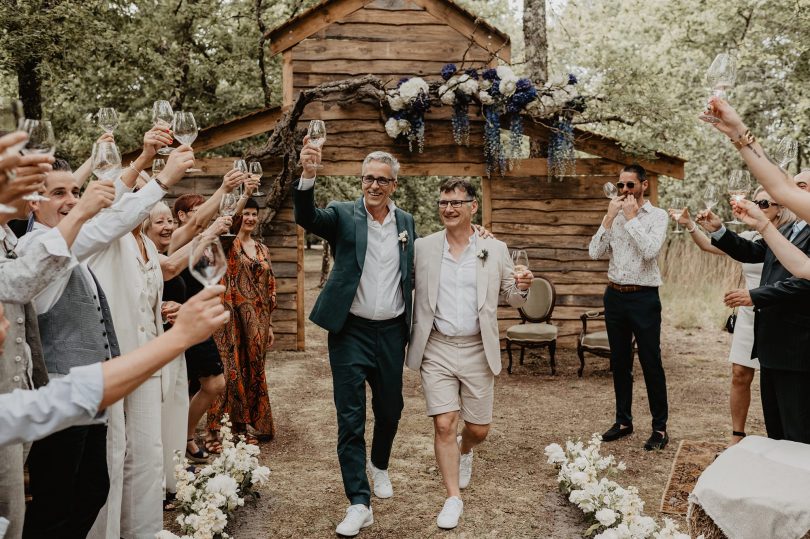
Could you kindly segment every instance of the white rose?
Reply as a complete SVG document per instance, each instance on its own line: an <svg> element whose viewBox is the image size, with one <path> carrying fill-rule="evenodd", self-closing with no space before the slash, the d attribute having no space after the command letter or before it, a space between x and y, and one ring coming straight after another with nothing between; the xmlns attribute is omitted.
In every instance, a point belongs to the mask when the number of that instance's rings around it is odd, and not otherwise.
<svg viewBox="0 0 810 539"><path fill-rule="evenodd" d="M215 476L208 480L205 489L206 493L217 494L221 494L226 497L237 494L236 493L238 486L237 482L230 476L220 474Z"/></svg>
<svg viewBox="0 0 810 539"><path fill-rule="evenodd" d="M399 89L400 94L406 102L411 102L418 96L420 92L427 94L429 90L428 84L422 79L418 77L413 77L401 85Z"/></svg>
<svg viewBox="0 0 810 539"><path fill-rule="evenodd" d="M475 79L470 78L460 84L461 91L467 95L472 95L476 93L478 89L478 83Z"/></svg>
<svg viewBox="0 0 810 539"><path fill-rule="evenodd" d="M498 66L496 69L497 74L500 79L516 78L514 73L509 66Z"/></svg>
<svg viewBox="0 0 810 539"><path fill-rule="evenodd" d="M598 510L595 514L595 518L604 526L611 526L616 520L616 514L613 510L606 508Z"/></svg>
<svg viewBox="0 0 810 539"><path fill-rule="evenodd" d="M397 119L392 117L387 120L385 125L385 129L388 136L392 138L396 138L400 133L399 125Z"/></svg>
<svg viewBox="0 0 810 539"><path fill-rule="evenodd" d="M262 485L266 483L269 479L270 469L264 466L259 466L251 472L251 485Z"/></svg>
<svg viewBox="0 0 810 539"><path fill-rule="evenodd" d="M446 85L442 85L438 90L438 94L442 103L446 105L452 105L455 101L455 92L451 90Z"/></svg>
<svg viewBox="0 0 810 539"><path fill-rule="evenodd" d="M508 97L514 94L518 80L516 77L502 79L499 85L499 89L500 93Z"/></svg>
<svg viewBox="0 0 810 539"><path fill-rule="evenodd" d="M571 475L571 482L576 485L581 486L586 485L589 481L589 477L587 473L579 471L581 472L576 472Z"/></svg>
<svg viewBox="0 0 810 539"><path fill-rule="evenodd" d="M390 108L395 111L401 111L405 106L405 102L402 96L397 95L387 97Z"/></svg>
<svg viewBox="0 0 810 539"><path fill-rule="evenodd" d="M493 98L489 93L485 91L481 91L480 93L479 91L479 98L480 102L484 105L491 105L495 102ZM560 451L562 452L562 448Z"/></svg>
<svg viewBox="0 0 810 539"><path fill-rule="evenodd" d="M560 445L555 443L552 443L546 447L544 451L546 456L548 457L548 462L552 464L560 462L564 462L566 459L565 453Z"/></svg>
<svg viewBox="0 0 810 539"><path fill-rule="evenodd" d="M488 90L492 85L492 81L488 79L482 79L479 85L480 89L483 90Z"/></svg>

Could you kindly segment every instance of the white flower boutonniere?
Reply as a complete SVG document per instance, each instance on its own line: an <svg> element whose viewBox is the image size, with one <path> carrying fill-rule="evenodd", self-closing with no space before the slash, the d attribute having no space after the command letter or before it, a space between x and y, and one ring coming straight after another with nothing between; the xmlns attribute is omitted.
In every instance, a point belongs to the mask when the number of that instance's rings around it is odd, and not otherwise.
<svg viewBox="0 0 810 539"><path fill-rule="evenodd" d="M403 252L404 251L408 243L409 237L407 230L404 230L398 234L398 239L401 244Z"/></svg>
<svg viewBox="0 0 810 539"><path fill-rule="evenodd" d="M488 256L488 251L485 249L481 249L477 252L476 256L483 262L485 262Z"/></svg>

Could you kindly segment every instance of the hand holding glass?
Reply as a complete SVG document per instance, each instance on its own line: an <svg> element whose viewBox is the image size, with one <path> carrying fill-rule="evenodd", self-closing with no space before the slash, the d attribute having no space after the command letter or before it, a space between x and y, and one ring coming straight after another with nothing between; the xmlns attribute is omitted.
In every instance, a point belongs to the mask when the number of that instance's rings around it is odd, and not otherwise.
<svg viewBox="0 0 810 539"><path fill-rule="evenodd" d="M152 115L153 125L161 129L169 131L174 121L174 113L169 102L164 100L154 101ZM166 146L158 149L158 153L162 155L167 155L173 151L172 147Z"/></svg>
<svg viewBox="0 0 810 539"><path fill-rule="evenodd" d="M618 189L614 183L610 182L606 182L603 186L603 194L608 198L612 200L618 195Z"/></svg>
<svg viewBox="0 0 810 539"><path fill-rule="evenodd" d="M685 199L677 197L672 200L672 206L673 216L675 220L676 224L676 230L673 232L679 234L683 232L682 231L679 226L679 220L683 215L685 208Z"/></svg>
<svg viewBox="0 0 810 539"><path fill-rule="evenodd" d="M706 73L706 79L709 86L712 90L712 95L723 99L727 99L727 91L734 86L736 80L737 74L736 62L733 56L726 53L720 53L715 58ZM717 118L708 111L700 115L700 118L710 123L716 123L720 120Z"/></svg>
<svg viewBox="0 0 810 539"><path fill-rule="evenodd" d="M733 170L729 178L728 189L728 193L734 201L738 202L745 199L751 188L751 184L750 173L746 170ZM732 221L725 222L728 224L744 224L735 217Z"/></svg>
<svg viewBox="0 0 810 539"><path fill-rule="evenodd" d="M703 201L705 206L707 210L711 211L715 205L719 202L720 194L719 189L714 185L708 185L704 191L703 196Z"/></svg>
<svg viewBox="0 0 810 539"><path fill-rule="evenodd" d="M227 261L221 244L219 240L216 236L209 236L203 234L195 237L192 241L189 256L189 269L191 274L202 284L207 287L214 286L221 280L227 269Z"/></svg>
<svg viewBox="0 0 810 539"><path fill-rule="evenodd" d="M261 192L260 183L259 183L263 174L261 163L257 161L252 161L249 165L249 171L251 178L257 182L257 190L253 194L253 196L264 196L264 192Z"/></svg>
<svg viewBox="0 0 810 539"><path fill-rule="evenodd" d="M28 140L25 145L21 150L24 155L54 155L56 144L52 125L50 121L44 120L23 119L20 124L20 130L25 131L28 135ZM47 201L49 198L42 196L38 193L34 192L21 197L25 200L32 201Z"/></svg>
<svg viewBox="0 0 810 539"><path fill-rule="evenodd" d="M326 140L326 128L325 123L321 120L311 120L308 129L309 144L318 148L322 148ZM313 164L314 168L319 169L324 167L320 164Z"/></svg>
<svg viewBox="0 0 810 539"><path fill-rule="evenodd" d="M513 272L515 279L523 276L528 270L529 265L527 252L524 250L513 250L511 254L514 265L514 269Z"/></svg>

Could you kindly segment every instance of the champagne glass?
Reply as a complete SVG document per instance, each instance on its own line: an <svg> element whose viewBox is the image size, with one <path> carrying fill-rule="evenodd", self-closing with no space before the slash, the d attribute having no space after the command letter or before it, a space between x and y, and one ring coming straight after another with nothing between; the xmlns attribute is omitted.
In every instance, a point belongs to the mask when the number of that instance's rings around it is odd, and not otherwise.
<svg viewBox="0 0 810 539"><path fill-rule="evenodd" d="M685 210L685 199L678 197L672 199L672 205L673 215L675 219L676 227L675 233L679 234L683 232L680 228L678 220L682 217Z"/></svg>
<svg viewBox="0 0 810 539"><path fill-rule="evenodd" d="M720 195L719 190L716 185L708 185L704 191L703 196L703 201L705 206L707 210L711 211L715 205L719 202Z"/></svg>
<svg viewBox="0 0 810 539"><path fill-rule="evenodd" d="M228 216L232 217L235 215L238 204L239 198L235 193L231 192L232 193L225 193L222 198L220 204L220 214L224 216ZM229 232L222 235L225 236L231 237L235 235Z"/></svg>
<svg viewBox="0 0 810 539"><path fill-rule="evenodd" d="M606 182L603 186L603 192L606 197L610 199L614 199L618 194L618 189L614 183L610 182Z"/></svg>
<svg viewBox="0 0 810 539"><path fill-rule="evenodd" d="M94 143L91 158L91 169L93 173L99 181L114 181L119 178L122 170L122 162L120 153L115 143L107 141L103 141ZM100 210L104 212L120 212L121 210L113 206Z"/></svg>
<svg viewBox="0 0 810 539"><path fill-rule="evenodd" d="M524 274L528 269L528 256L526 250L513 250L511 254L514 265L513 273L516 279Z"/></svg>
<svg viewBox="0 0 810 539"><path fill-rule="evenodd" d="M706 79L709 86L712 90L712 95L723 99L727 99L727 91L734 86L737 76L736 62L733 56L726 53L720 53L715 58L706 73ZM707 110L707 111L700 115L700 118L711 123L717 123L719 120Z"/></svg>
<svg viewBox="0 0 810 539"><path fill-rule="evenodd" d="M45 120L23 119L20 125L20 130L25 131L28 135L28 140L25 145L21 150L24 155L54 155L56 144L52 125L50 121ZM50 199L43 196L36 192L33 192L23 196L22 199L30 201L46 201Z"/></svg>
<svg viewBox="0 0 810 539"><path fill-rule="evenodd" d="M780 141L775 154L776 161L781 169L786 170L789 163L795 160L798 155L798 141L790 137L783 137Z"/></svg>
<svg viewBox="0 0 810 539"><path fill-rule="evenodd" d="M202 284L206 287L210 287L215 285L221 280L225 273L227 268L227 261L221 244L217 236L198 235L192 241L189 256L189 269L191 274Z"/></svg>
<svg viewBox="0 0 810 539"><path fill-rule="evenodd" d="M152 171L152 178L156 177L165 167L165 160L161 158L157 158L153 160Z"/></svg>
<svg viewBox="0 0 810 539"><path fill-rule="evenodd" d="M2 97L0 97L0 130L5 131L10 133L16 131L20 122L24 118L22 104L19 100ZM23 141L8 148L4 153L5 156L11 156L17 154L27 142ZM11 214L16 213L16 208L5 204L0 204L0 214ZM16 177L16 169L5 170L6 177L12 182ZM0 163L2 160L3 155L0 155Z"/></svg>
<svg viewBox="0 0 810 539"><path fill-rule="evenodd" d="M155 127L166 130L170 129L174 120L174 113L169 102L164 100L158 100L153 103L152 120ZM157 152L162 155L168 155L174 149L168 146L163 147L158 149Z"/></svg>
<svg viewBox="0 0 810 539"><path fill-rule="evenodd" d="M729 178L728 192L732 199L738 202L745 199L750 190L751 186L750 173L746 170L733 170ZM732 221L725 222L728 224L744 224L735 217Z"/></svg>
<svg viewBox="0 0 810 539"><path fill-rule="evenodd" d="M117 113L114 108L107 107L103 107L98 110L97 117L98 125L107 133L112 134L114 130L119 124Z"/></svg>
<svg viewBox="0 0 810 539"><path fill-rule="evenodd" d="M249 165L249 173L252 179L260 182L263 172L261 164L257 161L252 161ZM257 184L257 190L253 194L253 196L264 196L264 194L260 189L260 184Z"/></svg>
<svg viewBox="0 0 810 539"><path fill-rule="evenodd" d="M234 169L243 173L249 173L249 169L247 164L244 159L238 159L234 161L233 168ZM237 189L240 196L244 193L244 189L243 183L240 183Z"/></svg>
<svg viewBox="0 0 810 539"><path fill-rule="evenodd" d="M325 123L321 120L311 120L308 129L309 143L321 149L326 140L326 130ZM322 168L324 165L317 164L314 168Z"/></svg>

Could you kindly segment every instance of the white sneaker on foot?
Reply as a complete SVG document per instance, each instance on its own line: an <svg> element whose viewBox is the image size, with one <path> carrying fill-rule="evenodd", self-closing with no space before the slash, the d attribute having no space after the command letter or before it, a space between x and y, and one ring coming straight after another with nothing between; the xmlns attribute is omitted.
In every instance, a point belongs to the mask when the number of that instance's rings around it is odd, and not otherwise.
<svg viewBox="0 0 810 539"><path fill-rule="evenodd" d="M458 524L459 518L463 512L463 502L457 495L446 499L442 510L437 518L437 524L439 528L446 529L450 529L455 528Z"/></svg>
<svg viewBox="0 0 810 539"><path fill-rule="evenodd" d="M336 533L340 535L352 537L357 535L361 529L370 526L373 522L373 512L371 508L361 504L350 505L346 512L346 516L336 529Z"/></svg>
<svg viewBox="0 0 810 539"><path fill-rule="evenodd" d="M472 469L473 449L469 453L460 455L459 470L459 489L465 489L469 484L471 479ZM461 446L461 436L457 436L458 445Z"/></svg>
<svg viewBox="0 0 810 539"><path fill-rule="evenodd" d="M367 469L368 473L371 477L373 484L373 490L376 497L383 499L389 498L393 496L393 491L391 482L387 470L381 470L375 467L370 460L367 463Z"/></svg>

